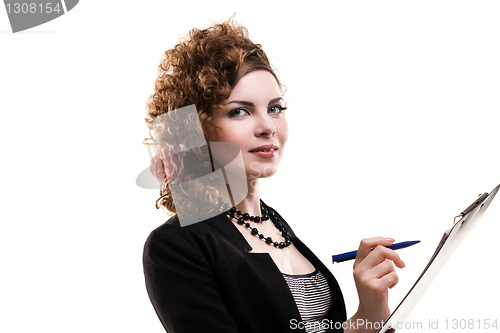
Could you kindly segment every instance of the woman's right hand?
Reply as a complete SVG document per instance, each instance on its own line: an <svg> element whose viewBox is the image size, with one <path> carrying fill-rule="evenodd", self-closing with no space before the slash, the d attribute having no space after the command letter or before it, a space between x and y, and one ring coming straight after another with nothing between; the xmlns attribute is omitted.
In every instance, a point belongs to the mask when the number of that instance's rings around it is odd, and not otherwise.
<svg viewBox="0 0 500 333"><path fill-rule="evenodd" d="M358 312L349 320L351 327L356 327L356 332L375 332L377 329L369 329L375 327L379 328L380 323L386 320L390 314L390 310L388 306L388 290L394 287L398 282L398 277L394 266L401 268L405 267L404 263L395 251L386 247L393 244L394 240L390 238L376 237L372 238L366 238L361 241L354 264L354 268L353 273L358 294L359 300ZM351 329L345 329L346 333L352 331ZM354 320L357 325L352 325Z"/></svg>

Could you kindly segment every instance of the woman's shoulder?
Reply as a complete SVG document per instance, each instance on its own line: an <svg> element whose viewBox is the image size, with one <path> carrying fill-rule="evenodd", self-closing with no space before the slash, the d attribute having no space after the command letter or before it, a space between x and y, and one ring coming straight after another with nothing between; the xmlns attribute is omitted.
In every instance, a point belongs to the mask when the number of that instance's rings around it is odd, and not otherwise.
<svg viewBox="0 0 500 333"><path fill-rule="evenodd" d="M208 233L213 232L210 222L215 218L210 218L204 221L199 222L195 223L182 227L176 214L163 224L152 230L148 238L148 241L166 240L173 239L177 239L182 238L187 240L194 237Z"/></svg>
<svg viewBox="0 0 500 333"><path fill-rule="evenodd" d="M223 244L230 243L239 248L247 250L248 244L230 220L223 213L200 222L182 226L177 216L173 216L163 224L151 231L145 243L145 252L156 251L158 250L164 252L177 251L187 249L201 253L207 253L220 246L222 240L227 240ZM264 204L268 209L269 214L274 215L273 219L281 222L293 238L296 237L292 229L281 215L273 208Z"/></svg>
<svg viewBox="0 0 500 333"><path fill-rule="evenodd" d="M218 215L203 221L184 226L180 224L179 220L176 216L172 217L163 224L152 230L145 242L144 249L144 253L159 252L163 253L180 251L189 252L204 253L218 243L223 235L218 231L217 224L223 223L223 215Z"/></svg>

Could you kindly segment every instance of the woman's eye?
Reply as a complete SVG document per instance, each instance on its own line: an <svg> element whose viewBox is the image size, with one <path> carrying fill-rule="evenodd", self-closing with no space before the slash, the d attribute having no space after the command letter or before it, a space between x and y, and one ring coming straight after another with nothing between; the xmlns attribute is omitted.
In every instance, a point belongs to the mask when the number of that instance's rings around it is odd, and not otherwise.
<svg viewBox="0 0 500 333"><path fill-rule="evenodd" d="M229 114L230 117L237 117L244 116L250 113L247 110L243 109L234 109L230 111Z"/></svg>
<svg viewBox="0 0 500 333"><path fill-rule="evenodd" d="M280 114L284 113L284 112L287 108L280 105L276 105L269 108L268 113L276 114Z"/></svg>

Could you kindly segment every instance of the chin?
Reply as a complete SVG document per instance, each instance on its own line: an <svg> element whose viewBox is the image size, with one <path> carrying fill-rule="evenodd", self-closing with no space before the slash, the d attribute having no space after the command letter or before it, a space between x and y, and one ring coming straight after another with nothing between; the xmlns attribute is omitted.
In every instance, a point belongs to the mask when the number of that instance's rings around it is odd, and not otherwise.
<svg viewBox="0 0 500 333"><path fill-rule="evenodd" d="M247 177L255 179L260 178L267 178L273 176L277 171L279 167L279 163L268 163L252 162L254 163L250 163L249 167L247 168L248 172L247 173Z"/></svg>

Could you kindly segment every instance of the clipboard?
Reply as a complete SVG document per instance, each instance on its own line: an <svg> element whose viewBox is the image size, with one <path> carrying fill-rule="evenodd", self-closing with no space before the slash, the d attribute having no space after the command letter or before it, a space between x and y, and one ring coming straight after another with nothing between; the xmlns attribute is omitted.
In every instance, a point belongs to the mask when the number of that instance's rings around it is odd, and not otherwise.
<svg viewBox="0 0 500 333"><path fill-rule="evenodd" d="M484 193L459 215L455 217L453 226L446 231L427 265L410 290L398 306L384 323L377 333L393 332L404 327L404 322L449 258L474 227L482 216L499 190L500 184L490 193Z"/></svg>

